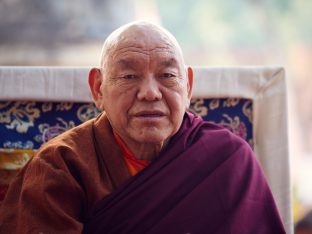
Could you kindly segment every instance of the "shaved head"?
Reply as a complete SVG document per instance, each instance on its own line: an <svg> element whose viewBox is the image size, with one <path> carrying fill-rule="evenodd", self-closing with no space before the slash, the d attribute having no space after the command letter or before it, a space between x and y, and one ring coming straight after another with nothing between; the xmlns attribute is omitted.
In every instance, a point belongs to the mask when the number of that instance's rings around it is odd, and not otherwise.
<svg viewBox="0 0 312 234"><path fill-rule="evenodd" d="M180 61L184 66L184 61L181 49L176 39L172 34L162 27L148 22L142 21L136 21L131 23L124 25L111 33L107 38L104 43L101 54L101 58L100 65L102 69L108 66L107 62L109 58L111 58L116 50L120 50L124 47L126 47L130 44L143 48L153 49L152 43L155 43L155 49L163 47L165 49L171 47L177 54L180 59ZM154 41L158 41L161 46L159 47Z"/></svg>

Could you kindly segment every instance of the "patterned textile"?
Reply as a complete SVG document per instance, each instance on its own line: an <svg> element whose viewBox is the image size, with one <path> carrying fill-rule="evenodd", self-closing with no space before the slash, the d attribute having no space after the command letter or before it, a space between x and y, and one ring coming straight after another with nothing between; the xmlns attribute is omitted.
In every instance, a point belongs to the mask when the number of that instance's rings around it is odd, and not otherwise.
<svg viewBox="0 0 312 234"><path fill-rule="evenodd" d="M210 121L220 124L228 129L245 140L253 147L253 143L252 120L252 101L248 99L230 98L219 98L215 99L202 98L198 99L191 99L190 111L196 114L202 116L203 120Z"/></svg>
<svg viewBox="0 0 312 234"><path fill-rule="evenodd" d="M35 153L35 151L34 150L24 149L0 149L0 205L4 197L8 188L9 184L14 177L17 173L27 162Z"/></svg>
<svg viewBox="0 0 312 234"><path fill-rule="evenodd" d="M61 102L57 103L53 102L13 101L9 101L7 102L0 102L0 130L1 134L0 139L0 148L29 149L37 149L44 143L63 132L82 123L83 122L96 116L99 112L92 103L75 103Z"/></svg>
<svg viewBox="0 0 312 234"><path fill-rule="evenodd" d="M2 101L0 104L0 148L9 149L38 149L44 143L68 129L78 125L87 120L97 116L99 112L93 104L89 103L47 102L19 101ZM205 120L219 123L244 139L252 146L252 101L247 99L236 99L232 98L216 99L192 99L191 104L190 111L198 115L202 116Z"/></svg>
<svg viewBox="0 0 312 234"><path fill-rule="evenodd" d="M0 101L0 198L0 202L2 201L10 182L15 175L34 154L36 150L44 143L63 132L81 123L98 115L100 113L92 103L51 102L19 101ZM229 98L209 99L201 98L191 99L191 104L190 111L198 115L202 116L205 120L219 123L244 139L253 147L252 130L252 101L248 99Z"/></svg>

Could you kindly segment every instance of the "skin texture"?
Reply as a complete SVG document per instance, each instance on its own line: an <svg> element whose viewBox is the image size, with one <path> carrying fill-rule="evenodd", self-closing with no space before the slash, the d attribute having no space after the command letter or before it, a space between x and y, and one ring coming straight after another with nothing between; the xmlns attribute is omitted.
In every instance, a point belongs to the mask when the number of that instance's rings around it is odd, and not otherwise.
<svg viewBox="0 0 312 234"><path fill-rule="evenodd" d="M114 130L118 134L135 156L139 159L151 160L157 156L169 140L180 128L184 114L189 105L191 96L193 77L191 68L185 68L184 62L181 50L173 36L161 27L145 22L134 22L118 29L111 34L104 43L101 60L101 69L93 68L89 74L89 83L96 106L100 109L105 111Z"/></svg>

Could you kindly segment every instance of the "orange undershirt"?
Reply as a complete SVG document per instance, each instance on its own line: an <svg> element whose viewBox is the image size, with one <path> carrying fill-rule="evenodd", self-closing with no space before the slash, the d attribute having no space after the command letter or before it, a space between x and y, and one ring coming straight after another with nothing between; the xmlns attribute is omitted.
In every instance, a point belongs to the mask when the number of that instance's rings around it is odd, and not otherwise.
<svg viewBox="0 0 312 234"><path fill-rule="evenodd" d="M151 161L149 160L140 160L136 159L132 152L130 150L118 135L114 132L114 136L120 147L122 151L123 157L125 161L131 175L133 176L149 165Z"/></svg>

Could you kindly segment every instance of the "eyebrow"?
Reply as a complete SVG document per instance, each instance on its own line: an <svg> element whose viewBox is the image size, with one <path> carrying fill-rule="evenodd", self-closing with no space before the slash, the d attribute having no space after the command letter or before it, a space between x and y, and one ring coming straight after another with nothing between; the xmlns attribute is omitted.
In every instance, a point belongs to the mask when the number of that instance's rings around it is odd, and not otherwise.
<svg viewBox="0 0 312 234"><path fill-rule="evenodd" d="M135 60L125 59L122 58L118 60L117 63L121 68L126 69L132 69L138 66L140 62ZM171 58L161 61L158 64L158 66L163 67L171 67L178 66L179 63L178 62L176 58L172 57Z"/></svg>
<svg viewBox="0 0 312 234"><path fill-rule="evenodd" d="M178 61L174 58L171 58L160 62L159 65L165 67L177 66L178 65Z"/></svg>
<svg viewBox="0 0 312 234"><path fill-rule="evenodd" d="M136 67L139 63L138 61L134 60L125 59L121 59L117 61L117 64L122 68L126 69L130 69Z"/></svg>

